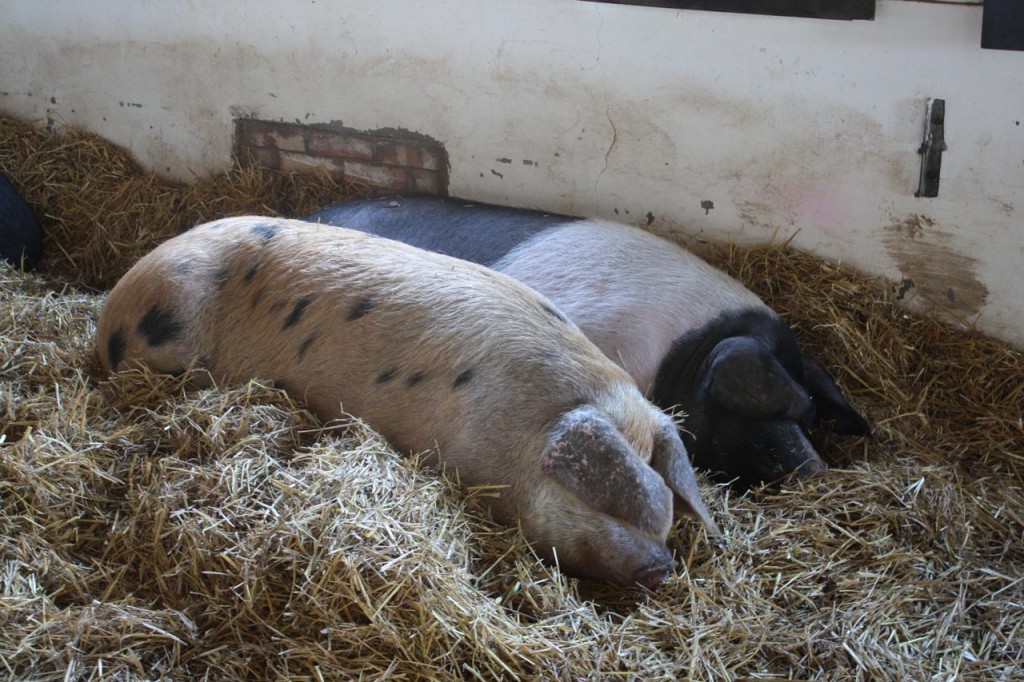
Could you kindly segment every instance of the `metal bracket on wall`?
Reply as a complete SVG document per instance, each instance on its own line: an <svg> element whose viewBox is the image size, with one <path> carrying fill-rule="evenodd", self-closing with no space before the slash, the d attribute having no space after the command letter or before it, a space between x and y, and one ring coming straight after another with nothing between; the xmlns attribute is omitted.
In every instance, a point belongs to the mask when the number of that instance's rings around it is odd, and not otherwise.
<svg viewBox="0 0 1024 682"><path fill-rule="evenodd" d="M919 186L914 196L921 197L938 197L942 152L947 149L944 139L944 123L945 101L941 99L929 99L927 105L924 139L918 151L922 156Z"/></svg>

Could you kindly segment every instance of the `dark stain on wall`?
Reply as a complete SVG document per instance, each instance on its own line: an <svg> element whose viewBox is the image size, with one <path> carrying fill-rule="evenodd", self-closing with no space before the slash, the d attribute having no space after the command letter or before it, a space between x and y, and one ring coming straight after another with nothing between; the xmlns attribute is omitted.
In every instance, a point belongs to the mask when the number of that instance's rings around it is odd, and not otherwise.
<svg viewBox="0 0 1024 682"><path fill-rule="evenodd" d="M890 255L894 259L903 275L903 279L896 292L898 299L913 293L923 296L931 305L957 316L969 316L978 314L987 301L989 290L977 277L978 260L950 247L951 235L938 229L934 220L924 215L912 214L896 218L885 230L882 241Z"/></svg>

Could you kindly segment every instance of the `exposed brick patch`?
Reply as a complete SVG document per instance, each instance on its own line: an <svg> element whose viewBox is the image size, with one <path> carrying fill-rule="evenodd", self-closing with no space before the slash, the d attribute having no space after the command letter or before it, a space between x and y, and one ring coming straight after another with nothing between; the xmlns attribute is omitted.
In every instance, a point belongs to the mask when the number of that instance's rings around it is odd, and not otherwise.
<svg viewBox="0 0 1024 682"><path fill-rule="evenodd" d="M374 193L411 192L446 195L448 184L448 157L443 145L427 136L394 129L363 131L332 125L306 125L250 119L236 119L235 142L235 155L242 163L253 163L285 171L326 172L341 180L358 181L370 185Z"/></svg>

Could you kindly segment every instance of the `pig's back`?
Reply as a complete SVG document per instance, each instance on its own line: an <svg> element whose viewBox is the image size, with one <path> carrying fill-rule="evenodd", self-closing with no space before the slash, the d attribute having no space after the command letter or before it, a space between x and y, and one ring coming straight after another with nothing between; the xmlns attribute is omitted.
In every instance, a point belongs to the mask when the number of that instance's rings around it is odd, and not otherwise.
<svg viewBox="0 0 1024 682"><path fill-rule="evenodd" d="M185 369L193 360L219 381L236 381L256 377L275 381L327 420L346 412L363 418L403 451L423 451L440 445L449 460L472 455L473 450L538 438L548 420L617 382L630 382L547 300L507 277L473 265L356 232L294 221L236 218L201 226L162 245L143 260L115 287L108 303L113 318L128 304L138 307L139 324L130 320L118 330L123 337L139 336L143 321L156 308L165 329L178 329L175 338L152 347L147 336L129 345L145 356L174 350L179 367L157 364L161 371ZM101 337L114 333L101 320Z"/></svg>

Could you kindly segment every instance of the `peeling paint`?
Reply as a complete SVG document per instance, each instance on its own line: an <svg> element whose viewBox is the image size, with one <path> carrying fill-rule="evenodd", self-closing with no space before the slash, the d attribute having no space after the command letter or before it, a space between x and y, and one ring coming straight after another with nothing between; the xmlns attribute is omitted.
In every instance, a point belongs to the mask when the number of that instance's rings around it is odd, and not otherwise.
<svg viewBox="0 0 1024 682"><path fill-rule="evenodd" d="M912 214L904 217L902 220L894 220L888 229L913 239L921 238L924 234L925 228L933 228L936 224L934 220L925 215L919 214Z"/></svg>
<svg viewBox="0 0 1024 682"><path fill-rule="evenodd" d="M880 239L904 276L893 292L897 299L911 298L909 294L919 295L936 309L960 318L977 315L988 301L989 289L977 278L979 263L977 259L959 252L950 245L953 236L936 228L935 220L920 214L911 214L892 221Z"/></svg>

